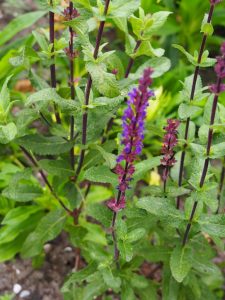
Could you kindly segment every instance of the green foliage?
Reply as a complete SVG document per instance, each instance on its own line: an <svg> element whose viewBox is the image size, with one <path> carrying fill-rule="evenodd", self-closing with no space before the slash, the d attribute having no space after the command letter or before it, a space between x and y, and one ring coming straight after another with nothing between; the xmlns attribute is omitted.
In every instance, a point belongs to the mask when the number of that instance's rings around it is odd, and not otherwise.
<svg viewBox="0 0 225 300"><path fill-rule="evenodd" d="M18 143L23 146L27 149L37 154L42 155L54 155L64 153L69 151L72 147L73 143L72 141L68 141L64 139L61 137L54 136L46 137L36 134L32 135L27 135L23 137L18 139Z"/></svg>
<svg viewBox="0 0 225 300"><path fill-rule="evenodd" d="M43 217L40 221L38 225L35 229L26 239L22 248L21 252L23 257L33 257L39 254L42 250L43 245L48 241L54 239L62 230L66 220L66 216L65 213L63 209L57 209L51 212L50 212Z"/></svg>
<svg viewBox="0 0 225 300"><path fill-rule="evenodd" d="M209 55L217 56L223 39L224 15L224 2L214 6L212 21L208 24L210 1L197 1L110 0L108 9L104 0L72 0L80 16L70 19L65 15L61 1L37 0L38 10L24 14L26 8L15 1L4 1L2 22L11 11L18 16L8 23L0 33L0 198L0 262L11 260L17 255L22 259L32 258L33 266L38 269L45 259L45 244L50 242L54 246L62 232L76 256L76 267L65 279L62 289L63 300L119 299L126 300L156 300L160 297L164 300L223 300L223 271L224 264L221 254L224 250L225 227L224 208L224 185L223 181L225 146L224 140L225 100L224 93L220 93L217 99L207 86L214 82L213 68L217 60ZM145 69L153 68L151 88L155 95L149 99L144 133L143 150L134 163L134 171L123 192L124 171L117 168L117 159L125 145L121 144L123 114L127 107L128 93L136 87ZM166 119L176 119L180 121L174 155L175 163L168 167L168 179L163 183L162 144L168 144L168 136L164 140ZM46 21L50 11L54 14L55 42L49 41L49 22L36 22L46 15ZM125 198L125 208L121 207L115 212L110 208L118 196L118 189ZM180 162L184 150L184 170L180 175ZM209 155L207 151L211 129L213 133ZM218 99L214 123L212 111ZM128 172L126 164L122 162L123 169ZM10 299L11 294L0 297ZM203 54L199 63L199 52ZM189 119L188 135L186 124ZM184 56L178 56L178 49Z"/></svg>
<svg viewBox="0 0 225 300"><path fill-rule="evenodd" d="M190 270L192 266L192 252L190 248L186 247L177 246L173 251L171 255L170 262L171 271L173 276L178 282L182 282L187 275Z"/></svg>
<svg viewBox="0 0 225 300"><path fill-rule="evenodd" d="M43 11L35 11L37 12L32 12L19 16L11 21L0 33L0 45L2 45L8 41L18 33L24 29L29 27L45 15L45 12Z"/></svg>

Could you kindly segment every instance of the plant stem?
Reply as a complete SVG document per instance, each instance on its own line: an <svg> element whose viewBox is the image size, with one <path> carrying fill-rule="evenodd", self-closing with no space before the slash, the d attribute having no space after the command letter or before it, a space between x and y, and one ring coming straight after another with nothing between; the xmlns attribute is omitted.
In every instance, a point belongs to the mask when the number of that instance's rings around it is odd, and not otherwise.
<svg viewBox="0 0 225 300"><path fill-rule="evenodd" d="M218 78L217 83L217 92L214 97L212 107L210 122L210 126L208 132L208 139L206 149L206 154L207 158L205 159L203 168L199 185L200 188L202 188L204 184L208 169L209 164L209 160L210 150L212 145L213 131L212 126L214 123L217 106L218 100L218 96L220 89L221 82L221 78ZM191 228L192 223L197 207L198 203L196 200L193 205L190 217L184 235L182 245L185 246L187 242L189 233Z"/></svg>
<svg viewBox="0 0 225 300"><path fill-rule="evenodd" d="M85 148L86 144L87 138L87 130L88 114L88 110L87 105L88 107L89 101L90 93L92 85L92 80L90 74L89 74L85 95L85 107L82 120L82 144ZM97 59L98 54L101 41L105 24L105 20L100 22L100 24L96 40L96 42L93 56L95 60L96 59ZM79 163L76 172L75 177L75 181L77 180L83 164L85 153L85 149L82 149L81 151ZM107 14L110 1L111 0L106 0L105 2L104 13L105 17Z"/></svg>
<svg viewBox="0 0 225 300"><path fill-rule="evenodd" d="M181 187L182 185L182 180L184 168L185 155L186 155L185 151L187 146L187 142L189 130L190 120L190 116L186 121L185 134L185 138L184 136L185 142L184 148L181 154L180 166L179 171L178 182L178 186ZM193 79L191 91L190 100L191 101L194 99L197 81L198 76L200 67L198 66L196 66ZM205 33L202 38L202 40L198 57L198 64L200 64L205 47L207 38L207 36ZM211 4L208 16L207 23L211 23L212 18L215 4ZM178 210L180 208L180 204L181 198L179 195L177 198L177 204L176 206Z"/></svg>
<svg viewBox="0 0 225 300"><path fill-rule="evenodd" d="M134 61L134 59L132 58L130 58L125 74L125 78L128 78L129 75L133 65ZM138 49L139 48L141 44L141 40L138 40L134 49L134 55Z"/></svg>
<svg viewBox="0 0 225 300"><path fill-rule="evenodd" d="M70 57L69 55L70 67L70 78L69 82L71 95L71 99L74 100L75 98L74 76L74 55L73 57L74 49L73 42L74 36L74 32L72 28L73 27L69 27L70 37L69 45L69 49ZM70 121L70 140L73 140L74 138L74 116L71 116ZM74 169L74 165L75 161L74 156L74 147L72 147L70 151L70 158L71 168ZM73 8L73 4L70 0L69 6L69 10L71 19L72 19Z"/></svg>
<svg viewBox="0 0 225 300"><path fill-rule="evenodd" d="M20 148L25 155L36 168L38 168L40 174L43 180L48 187L51 193L54 197L64 209L69 215L72 215L72 212L66 207L62 201L55 192L52 186L48 180L42 169L39 166L38 162L34 156L22 146L20 146Z"/></svg>
<svg viewBox="0 0 225 300"><path fill-rule="evenodd" d="M218 214L220 209L221 196L222 194L224 184L225 176L225 157L224 159L221 172L220 179L219 187L217 196L218 204L218 208L216 213Z"/></svg>
<svg viewBox="0 0 225 300"><path fill-rule="evenodd" d="M51 82L51 86L52 88L56 88L56 69L54 59L55 61L55 55L53 54L55 49L54 44L55 34L55 30L54 13L50 11L49 12L49 34L50 44L52 44L51 52L52 54L51 58L53 61L53 62L50 66ZM61 119L59 113L58 113L56 104L54 104L54 108L56 121L58 124L61 124ZM53 1L51 0L50 3L50 4L53 8Z"/></svg>

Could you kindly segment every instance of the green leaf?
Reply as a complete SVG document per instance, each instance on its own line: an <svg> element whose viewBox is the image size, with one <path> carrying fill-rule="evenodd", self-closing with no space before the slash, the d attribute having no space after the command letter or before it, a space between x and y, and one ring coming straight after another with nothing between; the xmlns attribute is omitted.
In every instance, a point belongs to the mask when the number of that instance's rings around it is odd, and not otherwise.
<svg viewBox="0 0 225 300"><path fill-rule="evenodd" d="M208 52L204 52L202 56L201 62L199 64L198 61L198 54L197 54L194 56L193 56L186 51L182 46L175 44L173 44L173 47L179 50L185 55L189 62L195 66L206 67L210 67L214 65L216 61L215 59L208 58Z"/></svg>
<svg viewBox="0 0 225 300"><path fill-rule="evenodd" d="M162 292L163 300L176 300L178 299L179 291L179 285L177 281L175 280L171 274L170 267L165 264L163 269L163 273L162 278L163 278L162 287Z"/></svg>
<svg viewBox="0 0 225 300"><path fill-rule="evenodd" d="M0 262L6 261L11 259L19 252L26 237L27 236L23 235L24 234L20 235L12 241L8 243L6 243L0 246Z"/></svg>
<svg viewBox="0 0 225 300"><path fill-rule="evenodd" d="M195 137L196 127L194 122L190 121L189 126L188 139L186 139L190 142L194 141L195 139ZM179 135L179 139L181 139L185 140L185 135L186 123L181 123L179 126L178 131Z"/></svg>
<svg viewBox="0 0 225 300"><path fill-rule="evenodd" d="M158 31L165 23L166 22L169 15L173 13L172 12L166 11L160 11L155 13L150 16L150 21L146 22L147 25L142 36L143 36L144 39L149 38L154 34L156 34Z"/></svg>
<svg viewBox="0 0 225 300"><path fill-rule="evenodd" d="M115 277L112 272L111 268L108 266L106 266L103 264L99 266L99 270L102 275L104 281L106 285L110 288L111 288L116 291L120 288L121 283L121 279L119 277Z"/></svg>
<svg viewBox="0 0 225 300"><path fill-rule="evenodd" d="M87 214L103 224L104 227L108 228L111 226L112 218L112 211L108 209L105 205L97 204L99 203L95 203L91 205L88 205L86 210ZM101 197L103 195L100 195L100 199Z"/></svg>
<svg viewBox="0 0 225 300"><path fill-rule="evenodd" d="M36 198L40 197L42 194L42 190L40 187L32 185L28 185L22 184L24 185L16 184L16 185L5 188L2 194L7 198L13 200L17 202L27 202L32 201Z"/></svg>
<svg viewBox="0 0 225 300"><path fill-rule="evenodd" d="M153 157L138 163L135 166L135 171L134 178L135 180L141 178L144 174L148 172L152 169L160 165L161 164L160 159L161 161L162 156L156 156L158 157Z"/></svg>
<svg viewBox="0 0 225 300"><path fill-rule="evenodd" d="M140 16L145 12L141 9L139 9L139 16L141 17L137 18L136 16L131 16L130 21L132 25L133 31L138 38L138 39L142 40L147 41L150 39L153 34L158 33L158 31L165 23L168 17L171 13L172 12L164 11L157 12L153 14L149 14L145 16Z"/></svg>
<svg viewBox="0 0 225 300"><path fill-rule="evenodd" d="M66 219L66 217L64 209L59 208L46 214L40 221L37 227L27 238L23 246L22 251L22 256L27 258L28 257L32 257L38 255L42 250L43 246L46 242L51 240L55 238L62 230L64 226Z"/></svg>
<svg viewBox="0 0 225 300"><path fill-rule="evenodd" d="M211 23L208 23L208 14L205 14L204 18L202 22L201 28L201 32L205 34L206 35L211 36L213 34L214 30L214 29Z"/></svg>
<svg viewBox="0 0 225 300"><path fill-rule="evenodd" d="M201 28L201 32L202 32L206 35L211 36L213 34L214 30L214 29L211 23L206 23L204 24L203 24Z"/></svg>
<svg viewBox="0 0 225 300"><path fill-rule="evenodd" d="M194 57L185 50L184 47L181 46L176 44L173 44L172 46L177 49L181 51L186 57L191 64L195 64L196 63Z"/></svg>
<svg viewBox="0 0 225 300"><path fill-rule="evenodd" d="M135 53L130 56L133 58L135 58L143 55L157 57L162 57L164 54L165 50L161 48L153 48L150 41L142 41L141 45Z"/></svg>
<svg viewBox="0 0 225 300"><path fill-rule="evenodd" d="M140 0L125 0L122 2L119 0L113 0L111 4L109 10L109 15L107 16L115 18L116 17L122 17L126 18L128 17L139 8L140 4Z"/></svg>
<svg viewBox="0 0 225 300"><path fill-rule="evenodd" d="M0 33L0 46L7 42L19 32L26 28L30 27L32 25L47 13L44 11L36 11L34 12L30 12L26 14L22 15L19 16L11 21Z"/></svg>
<svg viewBox="0 0 225 300"><path fill-rule="evenodd" d="M129 75L129 79L136 80L140 78L145 68L150 66L153 70L152 78L156 78L159 77L170 69L171 65L170 61L168 58L164 57L156 57L148 60L142 65L138 68L136 72Z"/></svg>
<svg viewBox="0 0 225 300"><path fill-rule="evenodd" d="M85 178L90 181L94 182L107 183L112 183L110 184L115 185L118 183L117 176L116 174L112 173L108 167L104 166L100 166L96 167L93 167L89 169L85 172L84 177Z"/></svg>
<svg viewBox="0 0 225 300"><path fill-rule="evenodd" d="M103 246L105 246L107 245L107 241L106 238L105 233L102 227L96 224L93 224L82 220L80 225L88 231L84 237L84 241L89 241L93 243L99 244Z"/></svg>
<svg viewBox="0 0 225 300"><path fill-rule="evenodd" d="M74 173L73 169L72 171L68 162L64 160L53 160L43 159L45 160L40 160L39 163L40 167L45 170L50 174L57 176L64 177L74 176Z"/></svg>
<svg viewBox="0 0 225 300"><path fill-rule="evenodd" d="M178 115L180 119L186 119L190 117L195 117L198 113L202 111L202 109L201 108L190 104L182 103L181 103L178 109Z"/></svg>
<svg viewBox="0 0 225 300"><path fill-rule="evenodd" d="M1 89L0 96L0 115L6 112L9 106L10 102L10 93L8 87L8 83L12 76L8 76L10 77L7 77Z"/></svg>
<svg viewBox="0 0 225 300"><path fill-rule="evenodd" d="M108 73L107 73L105 65L101 63L97 64L98 63L88 62L86 66L88 71L90 74L93 81L93 83L97 90L103 95L112 98L118 96L120 93L117 81L115 75Z"/></svg>
<svg viewBox="0 0 225 300"><path fill-rule="evenodd" d="M162 218L171 224L171 226L176 226L181 223L185 219L183 214L170 204L166 198L152 197L143 197L145 198L141 198L137 203L137 207L144 209L148 212L159 217L160 218Z"/></svg>
<svg viewBox="0 0 225 300"><path fill-rule="evenodd" d="M17 224L18 223L22 222L28 218L31 215L35 213L40 210L41 210L41 208L37 206L20 206L10 210L4 218L2 222L3 225L8 225L13 226Z"/></svg>
<svg viewBox="0 0 225 300"><path fill-rule="evenodd" d="M201 155L203 157L207 156L206 155L206 147L203 146L198 144L192 143L190 143L191 150L192 150L194 155L198 156Z"/></svg>
<svg viewBox="0 0 225 300"><path fill-rule="evenodd" d="M187 219L191 217L190 216L192 212L194 203L197 201L199 201L198 202L193 219L193 222L197 220L201 215L203 211L203 201L200 200L202 199L199 199L196 193L197 192L193 192L190 197L188 197L185 201L185 206L184 211L185 209L185 215Z"/></svg>
<svg viewBox="0 0 225 300"><path fill-rule="evenodd" d="M126 239L129 243L135 242L140 239L144 237L146 233L146 230L143 228L136 228L138 229L133 230L127 234Z"/></svg>
<svg viewBox="0 0 225 300"><path fill-rule="evenodd" d="M221 158L225 156L225 142L223 142L212 146L210 152L210 158L214 158L213 159L217 158Z"/></svg>
<svg viewBox="0 0 225 300"><path fill-rule="evenodd" d="M21 234L27 234L33 231L34 229L37 225L39 221L43 216L43 211L39 210L31 214L27 214L26 219L20 221L20 216L15 223L11 224L4 225L0 230L0 245L11 242Z"/></svg>
<svg viewBox="0 0 225 300"><path fill-rule="evenodd" d="M106 163L107 166L111 169L113 169L116 165L116 155L115 155L104 150L103 148L98 145L94 145L90 148L93 148L99 151L104 159Z"/></svg>
<svg viewBox="0 0 225 300"><path fill-rule="evenodd" d="M171 255L170 262L170 266L173 277L179 282L182 282L189 272L192 266L192 251L190 248L186 247L176 246L173 251Z"/></svg>
<svg viewBox="0 0 225 300"><path fill-rule="evenodd" d="M8 198L18 202L26 202L31 201L38 197L42 195L42 190L40 186L39 187L32 177L33 181L31 181L31 169L27 169L23 172L19 172L15 174L11 177L10 184L3 190L2 195Z"/></svg>
<svg viewBox="0 0 225 300"><path fill-rule="evenodd" d="M45 88L41 90L35 93L34 93L28 97L26 102L26 106L29 106L36 103L41 102L43 101L49 103L47 102L53 101L57 106L61 108L62 112L71 112L73 113L81 109L79 104L78 103L74 101L66 100L58 95L55 89L51 88ZM39 84L40 86L40 81ZM42 87L42 82L41 85Z"/></svg>
<svg viewBox="0 0 225 300"><path fill-rule="evenodd" d="M224 238L225 236L225 215L212 215L210 216L206 215L202 215L198 220L198 222L200 225L202 231L208 233L209 235L216 236ZM216 199L215 200L216 202Z"/></svg>
<svg viewBox="0 0 225 300"><path fill-rule="evenodd" d="M35 30L37 31L32 31L32 33L36 40L42 50L47 51L49 46L49 43L48 43L44 34L39 32L40 31Z"/></svg>
<svg viewBox="0 0 225 300"><path fill-rule="evenodd" d="M22 145L27 149L37 154L42 155L54 155L68 152L72 147L73 146L73 142L69 142L60 137L54 136L47 137L36 134L32 134L34 135L28 135L18 139L17 142Z"/></svg>
<svg viewBox="0 0 225 300"><path fill-rule="evenodd" d="M118 248L120 252L120 254L122 258L123 259L128 262L132 260L133 254L133 249L131 244L125 240L119 240L118 243Z"/></svg>
<svg viewBox="0 0 225 300"><path fill-rule="evenodd" d="M17 129L16 125L12 122L11 122L6 125L2 126L0 126L0 144L6 144L13 140L16 137L17 133Z"/></svg>
<svg viewBox="0 0 225 300"><path fill-rule="evenodd" d="M67 279L62 288L62 292L65 292L70 290L72 285L74 285L74 283L78 282L82 283L82 281L86 280L90 276L95 273L97 267L95 263L91 262L88 265L81 270L76 272L72 272L72 273L68 279Z"/></svg>

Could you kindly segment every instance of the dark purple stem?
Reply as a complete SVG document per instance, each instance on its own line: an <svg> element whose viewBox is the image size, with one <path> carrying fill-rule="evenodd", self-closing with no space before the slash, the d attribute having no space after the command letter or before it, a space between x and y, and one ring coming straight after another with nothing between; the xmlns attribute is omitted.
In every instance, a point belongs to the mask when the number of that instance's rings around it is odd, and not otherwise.
<svg viewBox="0 0 225 300"><path fill-rule="evenodd" d="M225 176L225 157L223 163L223 164L221 172L220 179L219 187L217 196L218 204L218 208L216 213L218 214L220 209L221 196L222 194L224 184Z"/></svg>
<svg viewBox="0 0 225 300"><path fill-rule="evenodd" d="M180 165L179 172L178 183L179 187L182 186L182 180L184 168L185 154L186 154L185 151L187 146L187 142L189 130L190 121L190 117L186 119L185 138L185 143L184 148L181 155ZM192 101L194 98L196 87L197 80L199 72L200 67L198 66L196 66L193 79L191 93L190 97L190 101ZM205 47L207 38L207 36L205 33L202 38L202 40L198 57L198 64L200 64ZM211 23L212 18L215 4L211 4L210 9L208 16L207 23ZM180 207L180 203L181 199L179 195L177 198L177 204L176 206L178 210Z"/></svg>
<svg viewBox="0 0 225 300"><path fill-rule="evenodd" d="M85 107L82 120L82 145L86 147L87 135L87 130L88 114L88 110L87 105L88 107L89 101L90 93L92 85L92 80L90 74L89 74L85 95ZM96 43L93 56L95 60L96 59L97 59L98 54L101 41L104 28L105 24L105 20L100 22L100 24L96 40ZM82 149L81 151L79 163L76 172L75 177L75 181L76 181L82 168L85 154L85 149ZM104 13L105 17L107 14L110 1L111 0L106 0L105 4Z"/></svg>
<svg viewBox="0 0 225 300"><path fill-rule="evenodd" d="M73 56L74 51L73 40L74 36L74 32L72 28L73 27L69 27L70 37L69 45L69 49L70 71L70 78L69 82L71 93L71 99L74 100L75 98L74 76L74 54ZM74 138L74 116L71 116L70 123L70 140L73 140ZM74 157L74 147L72 147L70 151L70 158L71 168L74 169L75 158ZM70 0L69 9L69 11L71 19L72 19L73 9L73 4Z"/></svg>
<svg viewBox="0 0 225 300"><path fill-rule="evenodd" d="M220 89L221 82L221 78L218 78L217 83L217 92L214 97L211 114L210 125L210 127L208 133L208 138L206 150L206 154L207 158L205 160L203 168L199 185L200 188L202 188L204 184L208 169L209 163L209 159L210 151L212 144L213 131L212 126L214 123L217 106L218 100L218 96ZM193 205L190 217L184 235L182 245L185 246L187 242L189 233L191 228L191 226L197 207L198 202L196 200Z"/></svg>
<svg viewBox="0 0 225 300"><path fill-rule="evenodd" d="M49 34L50 44L52 44L52 46L51 53L54 53L54 48L55 30L54 13L50 11L49 14ZM56 71L55 62L54 62L50 65L51 82L51 86L52 88L56 88ZM61 124L61 119L59 113L58 113L56 105L54 104L55 115L56 121L59 124ZM51 58L53 61L55 60L55 56L56 55L52 54ZM51 7L53 4L52 0L50 2Z"/></svg>
<svg viewBox="0 0 225 300"><path fill-rule="evenodd" d="M134 61L134 59L132 58L130 58L125 74L125 78L128 78L129 75L133 65ZM141 40L138 40L134 49L134 53L136 53L136 52L140 46L141 44Z"/></svg>
<svg viewBox="0 0 225 300"><path fill-rule="evenodd" d="M39 172L43 180L48 187L51 193L54 197L64 209L69 215L72 215L72 212L66 207L62 201L55 192L52 186L48 180L42 169L40 168L38 163L35 157L28 151L22 146L20 146L20 148L22 151L34 166L35 167L39 169Z"/></svg>

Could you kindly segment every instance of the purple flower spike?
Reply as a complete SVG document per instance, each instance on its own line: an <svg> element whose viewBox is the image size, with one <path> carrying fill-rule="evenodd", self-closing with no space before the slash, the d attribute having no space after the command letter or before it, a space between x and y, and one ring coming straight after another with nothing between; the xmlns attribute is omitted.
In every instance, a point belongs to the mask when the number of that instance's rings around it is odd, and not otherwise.
<svg viewBox="0 0 225 300"><path fill-rule="evenodd" d="M222 55L225 56L225 42L223 42L220 49Z"/></svg>
<svg viewBox="0 0 225 300"><path fill-rule="evenodd" d="M164 182L167 180L169 173L169 168L174 165L176 161L174 157L175 154L173 149L177 144L178 143L177 138L177 133L178 135L177 129L180 123L178 120L168 119L167 122L167 126L164 127L166 133L163 140L163 144L161 152L165 155L163 157L161 160L161 164L164 166L163 175L162 177Z"/></svg>
<svg viewBox="0 0 225 300"><path fill-rule="evenodd" d="M221 56L223 57L217 57L217 62L214 69L218 77L222 79L225 78L225 56Z"/></svg>
<svg viewBox="0 0 225 300"><path fill-rule="evenodd" d="M107 206L113 211L117 213L119 211L125 208L125 196L121 196L120 202L118 204L115 198L110 199L107 203Z"/></svg>
<svg viewBox="0 0 225 300"><path fill-rule="evenodd" d="M209 86L209 88L210 92L215 94L219 94L225 91L225 84L220 84L219 89L218 91L218 87L217 84L213 84Z"/></svg>
<svg viewBox="0 0 225 300"><path fill-rule="evenodd" d="M225 78L225 42L223 43L222 44L220 50L221 54L222 55L217 57L217 62L214 68L216 74L218 79L220 79L220 80ZM210 92L211 92L218 95L223 92L225 91L225 84L220 83L219 85L217 84L213 84L209 86L209 88Z"/></svg>
<svg viewBox="0 0 225 300"><path fill-rule="evenodd" d="M221 2L223 0L210 0L210 4L213 5L215 5Z"/></svg>
<svg viewBox="0 0 225 300"><path fill-rule="evenodd" d="M63 14L65 18L66 21L69 21L80 16L79 11L78 13L77 9L73 8L72 10L72 14L69 7L65 9L64 8Z"/></svg>
<svg viewBox="0 0 225 300"><path fill-rule="evenodd" d="M126 191L129 187L130 182L135 171L134 162L137 158L137 156L141 154L143 146L144 132L144 125L146 116L146 112L148 105L148 99L154 95L153 91L148 88L152 83L151 74L152 76L153 71L150 67L144 70L143 77L139 81L138 88L135 88L128 94L129 98L127 102L128 105L124 112L122 119L122 127L123 127L121 144L125 146L124 147L122 153L118 155L117 160L117 165L115 169L115 173L118 174L119 183L117 189L118 187L118 195L117 199L113 199L108 202L108 207L115 212L119 211L121 209L125 208L125 195ZM122 161L125 164L121 164Z"/></svg>

